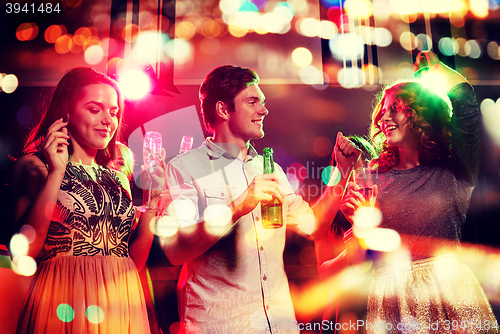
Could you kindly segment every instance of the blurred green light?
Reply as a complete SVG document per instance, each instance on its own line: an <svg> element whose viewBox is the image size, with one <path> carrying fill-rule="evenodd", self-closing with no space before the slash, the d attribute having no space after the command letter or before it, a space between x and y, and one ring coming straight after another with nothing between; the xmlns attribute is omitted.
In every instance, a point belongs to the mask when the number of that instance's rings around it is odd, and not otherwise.
<svg viewBox="0 0 500 334"><path fill-rule="evenodd" d="M438 46L441 53L446 56L450 56L455 55L458 48L455 44L456 44L453 39L448 37L444 37L439 40Z"/></svg>
<svg viewBox="0 0 500 334"><path fill-rule="evenodd" d="M288 8L292 11L293 15L295 14L295 10L292 4L291 4L287 2L281 2L276 5L276 8L282 6L284 6Z"/></svg>
<svg viewBox="0 0 500 334"><path fill-rule="evenodd" d="M259 11L257 6L251 2L249 1L245 1L239 9L240 12L246 11L247 12L254 12L258 13Z"/></svg>
<svg viewBox="0 0 500 334"><path fill-rule="evenodd" d="M56 312L59 319L63 322L71 322L74 318L75 317L75 313L73 309L70 305L66 304L60 304L57 308Z"/></svg>
<svg viewBox="0 0 500 334"><path fill-rule="evenodd" d="M329 166L324 169L323 169L321 177L324 184L327 185L332 186L336 185L340 181L341 175L336 168L333 168L330 164Z"/></svg>

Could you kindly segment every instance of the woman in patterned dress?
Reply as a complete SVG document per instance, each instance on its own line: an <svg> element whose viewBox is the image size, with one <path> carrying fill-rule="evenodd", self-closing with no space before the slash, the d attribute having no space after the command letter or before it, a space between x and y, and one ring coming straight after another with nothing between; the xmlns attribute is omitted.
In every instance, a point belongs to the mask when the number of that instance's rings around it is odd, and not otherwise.
<svg viewBox="0 0 500 334"><path fill-rule="evenodd" d="M24 303L16 333L150 333L144 298L136 266L143 267L154 237L148 223L157 216L154 210L143 213L133 238L130 237L135 216L128 179L123 173L109 169L107 165L113 159L124 109L123 98L115 81L92 68L73 68L58 83L40 121L32 130L25 144L24 155L17 160L14 167L15 217L17 226L30 225L37 234L29 247L28 256L36 258L38 265L33 282ZM157 197L153 197L153 204L157 203Z"/></svg>

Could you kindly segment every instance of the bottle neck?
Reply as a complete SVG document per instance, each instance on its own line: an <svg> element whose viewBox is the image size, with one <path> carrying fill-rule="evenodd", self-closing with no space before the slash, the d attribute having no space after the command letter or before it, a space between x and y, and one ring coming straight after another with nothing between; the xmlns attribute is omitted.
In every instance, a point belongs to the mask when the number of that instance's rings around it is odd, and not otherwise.
<svg viewBox="0 0 500 334"><path fill-rule="evenodd" d="M264 157L264 174L274 173L274 167L273 158L271 154L265 154Z"/></svg>

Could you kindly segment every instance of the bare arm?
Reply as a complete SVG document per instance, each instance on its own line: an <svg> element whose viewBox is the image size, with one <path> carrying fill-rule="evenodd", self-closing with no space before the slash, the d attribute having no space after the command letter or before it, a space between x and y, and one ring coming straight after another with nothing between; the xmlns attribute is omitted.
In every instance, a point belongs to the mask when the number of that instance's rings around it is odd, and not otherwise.
<svg viewBox="0 0 500 334"><path fill-rule="evenodd" d="M36 257L40 251L46 239L52 216L55 206L68 159L67 145L68 147L66 124L62 119L57 121L48 129L46 139L44 143L44 152L48 165L48 169L42 161L37 157L33 155L20 157L14 166L13 185L16 190L15 197L15 221L17 229L26 224L31 226L36 232L35 240L30 245L27 256Z"/></svg>
<svg viewBox="0 0 500 334"><path fill-rule="evenodd" d="M169 193L166 185L165 162L161 159L161 164L152 168L151 172L147 172L142 165L141 167L142 171L140 177L141 188L143 189L143 199L142 203L145 207L148 204L150 183L151 183L151 202L149 203L152 209L147 210L144 212L137 211L136 214L139 218L138 224L131 237L129 246L131 259L133 259L139 272L145 267L151 248L154 238L154 228L157 223L157 215L165 204L164 202L172 202L165 197L169 197ZM128 188L128 182L125 182L127 190ZM160 196L163 202L160 204Z"/></svg>
<svg viewBox="0 0 500 334"><path fill-rule="evenodd" d="M325 279L335 275L343 269L349 266L349 262L346 256L345 243L344 245L343 236L333 230L329 230L318 240L314 241L315 247L317 267L320 278Z"/></svg>
<svg viewBox="0 0 500 334"><path fill-rule="evenodd" d="M333 185L328 185L322 195L312 207L316 220L316 225L314 230L309 239L315 240L319 239L324 233L335 216L341 205L345 187L353 167L361 155L361 151L351 142L339 132L337 136L336 144L334 148L334 153L337 164L336 170L339 181Z"/></svg>

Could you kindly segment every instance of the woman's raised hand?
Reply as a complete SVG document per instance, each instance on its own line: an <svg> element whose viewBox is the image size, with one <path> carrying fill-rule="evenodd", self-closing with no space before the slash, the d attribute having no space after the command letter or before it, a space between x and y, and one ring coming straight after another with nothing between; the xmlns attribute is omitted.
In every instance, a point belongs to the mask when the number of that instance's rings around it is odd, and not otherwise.
<svg viewBox="0 0 500 334"><path fill-rule="evenodd" d="M68 123L61 118L57 120L48 128L43 145L43 151L49 168L49 172L64 172L69 159L68 149L69 141L68 131L66 127Z"/></svg>
<svg viewBox="0 0 500 334"><path fill-rule="evenodd" d="M429 73L436 74L440 76L445 80L446 84L446 90L450 89L456 85L467 81L461 74L454 70L449 67L440 61L436 55L431 51L423 51L418 53L416 60L413 66L413 71L416 72L422 68L427 67L429 68Z"/></svg>
<svg viewBox="0 0 500 334"><path fill-rule="evenodd" d="M361 155L361 150L351 141L340 132L337 132L336 142L333 153L332 153L334 158L337 163L337 168L341 170L342 173L346 173L346 171L350 171L354 166L359 159Z"/></svg>
<svg viewBox="0 0 500 334"><path fill-rule="evenodd" d="M346 193L340 206L340 210L349 222L353 223L353 217L355 213L360 207L365 206L374 206L378 195L378 189L377 185L373 185L373 196L371 200L367 200L360 191L361 188L353 182L348 182Z"/></svg>

